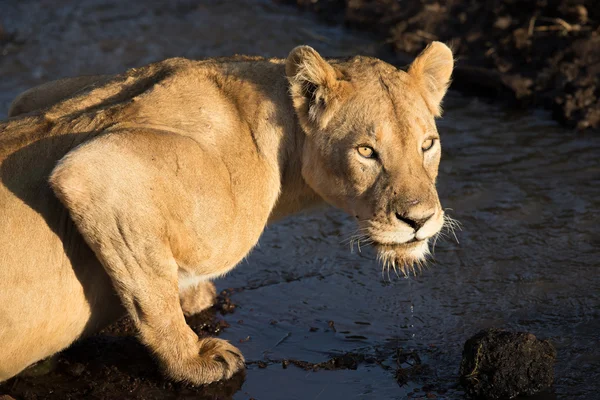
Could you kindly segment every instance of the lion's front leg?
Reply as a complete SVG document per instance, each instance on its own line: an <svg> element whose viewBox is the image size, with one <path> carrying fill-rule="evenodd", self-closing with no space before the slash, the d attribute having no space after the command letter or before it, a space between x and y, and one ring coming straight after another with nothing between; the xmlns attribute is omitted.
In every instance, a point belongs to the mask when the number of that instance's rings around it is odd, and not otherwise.
<svg viewBox="0 0 600 400"><path fill-rule="evenodd" d="M68 154L53 171L50 181L55 193L68 209L79 231L103 265L123 303L139 331L141 340L153 352L168 375L173 379L199 385L230 378L234 373L244 368L244 359L239 350L225 340L214 338L200 339L186 323L180 302L178 271L179 267L174 255L177 249L177 239L186 233L180 215L190 216L184 206L187 194L175 176L170 176L168 168L159 164L163 159L137 153L135 158L128 153L129 147L115 146L120 143L118 135L107 135ZM145 146L155 145L154 140L168 141L171 151L176 151L177 139L163 134L157 138L152 136L139 138L138 144L145 138ZM208 298L214 294L214 286L205 284L202 291L198 292L194 307L208 303ZM178 206L165 202L177 198ZM195 298L184 296L187 302Z"/></svg>
<svg viewBox="0 0 600 400"><path fill-rule="evenodd" d="M185 316L191 316L197 314L210 307L215 303L216 295L216 289L213 283L209 281L203 281L198 283L183 287L180 282L179 294L180 304Z"/></svg>

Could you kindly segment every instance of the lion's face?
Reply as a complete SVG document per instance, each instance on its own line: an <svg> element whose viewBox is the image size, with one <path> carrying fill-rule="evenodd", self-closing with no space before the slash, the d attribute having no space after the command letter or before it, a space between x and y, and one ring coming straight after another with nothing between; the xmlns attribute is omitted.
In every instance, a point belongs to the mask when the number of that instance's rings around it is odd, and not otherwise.
<svg viewBox="0 0 600 400"><path fill-rule="evenodd" d="M312 188L327 201L356 217L359 224L359 238L375 245L383 262L404 270L421 262L428 253L428 241L443 227L444 215L435 186L441 152L441 146L434 119L440 112L440 103L448 85L453 63L451 51L441 43L436 43L426 49L411 66L408 72L404 72L378 60L358 57L344 62L325 62L314 50L304 47L295 49L288 58L287 73L290 78L293 100L301 124L307 135L303 151L303 177Z"/></svg>

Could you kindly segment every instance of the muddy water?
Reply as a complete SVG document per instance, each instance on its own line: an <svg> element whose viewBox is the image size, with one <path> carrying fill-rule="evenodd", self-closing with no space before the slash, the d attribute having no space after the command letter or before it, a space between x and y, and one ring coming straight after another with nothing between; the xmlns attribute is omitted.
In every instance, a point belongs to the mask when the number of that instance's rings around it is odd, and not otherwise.
<svg viewBox="0 0 600 400"><path fill-rule="evenodd" d="M224 392L214 398L255 399L398 399L430 395L454 400L464 397L456 383L462 343L478 330L493 326L527 331L552 340L558 350L555 392L541 398L591 399L600 397L600 276L598 269L600 230L597 214L600 203L600 138L578 136L556 126L545 114L517 114L450 92L439 127L444 148L439 180L440 196L450 215L462 222L463 230L435 245L435 263L417 276L406 279L382 273L369 247L352 253L344 241L355 229L352 219L332 209L323 209L269 226L251 257L216 285L220 288L236 288L231 298L238 306L236 312L223 317L230 326L220 334L240 347L249 362L245 384L234 394ZM383 54L383 45L367 37L322 25L310 17L265 1L233 1L123 2L116 0L86 0L75 2L55 0L2 2L0 16L4 29L16 35L0 44L0 116L4 118L8 104L17 93L33 85L58 77L96 73L109 73L172 56L196 58L241 53L283 57L296 44L310 44L326 55ZM282 368L284 358L317 363L348 351L366 356L356 369L311 372L292 365ZM422 365L402 388L396 383L397 351L417 353ZM29 379L31 397L53 398L52 381L41 384ZM141 397L123 389L123 393L95 391L95 398ZM127 361L112 362L111 368L127 372ZM10 386L0 386L0 393L11 393ZM58 374L55 385L65 385ZM401 365L408 369L414 358Z"/></svg>

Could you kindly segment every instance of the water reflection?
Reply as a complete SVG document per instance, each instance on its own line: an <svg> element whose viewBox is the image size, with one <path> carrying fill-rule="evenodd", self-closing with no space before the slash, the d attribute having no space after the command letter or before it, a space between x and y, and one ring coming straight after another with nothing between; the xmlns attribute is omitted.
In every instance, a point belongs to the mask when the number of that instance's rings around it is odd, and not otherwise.
<svg viewBox="0 0 600 400"><path fill-rule="evenodd" d="M236 313L226 318L232 326L222 335L240 346L249 361L263 360L267 350L271 359L294 358L317 363L333 355L352 350L384 359L382 365L362 364L355 370L312 373L274 363L263 369L251 364L246 382L235 398L346 398L360 395L373 398L402 398L427 383L433 384L441 397L463 398L455 384L463 341L479 330L492 326L531 331L540 337L552 339L558 349L555 390L559 396L571 399L591 399L600 388L600 311L598 262L600 235L597 213L600 204L600 138L573 133L557 126L543 113L515 113L451 93L445 103L445 117L438 122L444 150L439 179L440 198L451 215L463 224L458 243L450 239L437 243L435 264L416 277L383 279L369 247L353 255L342 242L355 229L353 220L332 209L295 217L269 227L250 259L217 285L244 289L232 297L240 307ZM284 56L297 44L310 44L326 55L377 54L385 47L369 38L322 25L311 18L267 1L149 2L122 2L115 0L86 0L58 5L45 1L35 8L27 1L2 5L2 23L7 31L17 31L18 42L2 45L0 92L0 116L4 118L9 102L18 92L46 80L72 75L116 72L174 55L195 58L238 53ZM431 370L400 389L394 381L394 352L397 347L416 351Z"/></svg>

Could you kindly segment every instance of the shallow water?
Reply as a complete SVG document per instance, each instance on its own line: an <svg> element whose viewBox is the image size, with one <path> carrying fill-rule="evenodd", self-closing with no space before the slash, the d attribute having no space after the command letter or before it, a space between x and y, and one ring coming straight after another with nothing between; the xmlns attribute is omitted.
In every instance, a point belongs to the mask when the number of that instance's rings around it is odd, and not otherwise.
<svg viewBox="0 0 600 400"><path fill-rule="evenodd" d="M424 396L427 391L452 400L464 397L456 382L463 342L481 329L494 326L529 331L542 338L549 338L558 349L554 391L559 399L594 399L600 390L600 278L598 271L600 229L597 214L600 203L600 137L578 135L559 127L541 112L516 113L450 92L446 101L444 118L438 122L444 148L439 177L440 198L451 216L461 221L463 229L435 246L435 263L417 276L406 279L381 273L371 249L363 247L360 255L342 243L355 229L353 220L332 208L298 216L268 227L250 258L217 284L219 288L237 288L231 299L239 306L235 313L224 317L231 326L220 335L238 345L250 362L245 383L233 399L336 399L359 398L388 399ZM366 36L323 25L309 16L267 1L235 1L121 2L117 0L86 0L75 2L55 0L2 2L0 20L6 31L16 31L16 42L0 44L0 117L5 117L9 101L22 90L48 80L82 74L111 73L172 56L196 58L239 53L284 57L296 44L310 44L326 55L385 54L384 45ZM279 360L291 358L316 363L348 351L374 356L384 364L360 363L357 370L307 372L292 365L284 370ZM398 348L416 351L429 369L402 387L395 382L393 353ZM265 369L255 364L259 360L268 362Z"/></svg>

